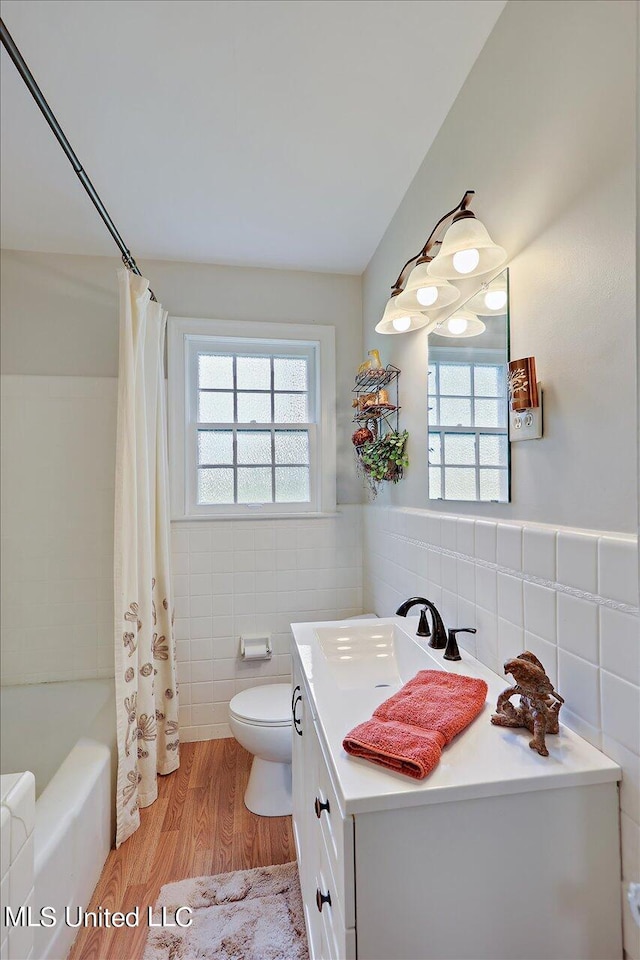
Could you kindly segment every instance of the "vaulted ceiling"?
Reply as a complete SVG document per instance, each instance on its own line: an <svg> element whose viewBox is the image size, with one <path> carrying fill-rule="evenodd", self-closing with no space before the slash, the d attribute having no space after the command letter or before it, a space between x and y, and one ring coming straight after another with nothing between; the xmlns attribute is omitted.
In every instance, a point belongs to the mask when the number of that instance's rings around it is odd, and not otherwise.
<svg viewBox="0 0 640 960"><path fill-rule="evenodd" d="M138 259L156 258L361 273L369 260L504 6L503 0L111 0L4 0L2 17L123 236ZM4 50L2 58L2 247L69 253L113 254L115 247Z"/></svg>

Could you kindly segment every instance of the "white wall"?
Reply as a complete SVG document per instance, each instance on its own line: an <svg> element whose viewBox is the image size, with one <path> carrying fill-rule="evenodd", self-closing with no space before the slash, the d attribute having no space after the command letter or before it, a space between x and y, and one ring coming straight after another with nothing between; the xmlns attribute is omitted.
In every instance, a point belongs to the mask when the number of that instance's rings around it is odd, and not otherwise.
<svg viewBox="0 0 640 960"><path fill-rule="evenodd" d="M291 622L336 619L362 613L362 564L360 506L343 506L336 518L263 521L217 521L172 524L172 557L174 580L178 670L180 685L180 730L183 741L230 736L227 706L233 695L248 687L263 683L286 682L291 676L290 629ZM239 658L239 637L245 634L271 635L273 648L272 660L243 662Z"/></svg>
<svg viewBox="0 0 640 960"><path fill-rule="evenodd" d="M232 320L297 322L335 325L336 333L337 379L337 503L352 503L361 501L361 488L355 474L350 438L352 433L350 399L354 370L361 361L361 278L349 275L258 269L162 261L141 261L141 266L159 300L171 315ZM2 285L1 372L11 374L112 377L117 376L118 346L116 270L121 266L116 258L71 256L1 251Z"/></svg>
<svg viewBox="0 0 640 960"><path fill-rule="evenodd" d="M2 497L1 521L2 531L1 677L3 684L79 679L113 675L113 511L117 381L113 378L10 375L1 375L0 485Z"/></svg>
<svg viewBox="0 0 640 960"><path fill-rule="evenodd" d="M500 674L504 661L528 649L538 655L566 702L559 718L621 765L623 775L620 795L623 886L621 890L625 948L629 960L640 959L640 930L634 925L626 900L626 884L638 880L640 837L640 626L638 611L638 555L636 538L630 535L593 535L580 531L540 525L500 522L425 511L378 506L364 510L365 608L390 616L407 596L426 596L436 603L448 627L475 627L478 633L458 635L463 657L469 652Z"/></svg>
<svg viewBox="0 0 640 960"><path fill-rule="evenodd" d="M410 429L410 467L405 479L364 510L364 606L390 615L403 599L418 593L439 605L447 625L477 627L461 644L496 671L507 658L529 647L541 658L567 702L561 718L617 761L623 769L621 804L623 876L637 881L640 844L640 634L638 616L638 547L635 232L635 121L637 4L622 0L554 3L510 0L366 270L363 282L363 341L401 368L402 425ZM544 439L512 445L512 502L508 505L443 502L427 500L426 377L428 338L422 333L382 337L373 332L401 265L420 248L433 224L461 198L466 188L478 191L473 206L496 241L508 249L511 285L511 357L535 355L544 391ZM640 933L623 901L625 951L630 960L640 960Z"/></svg>
<svg viewBox="0 0 640 960"><path fill-rule="evenodd" d="M2 682L6 684L113 675L113 475L115 452L117 345L117 259L2 252L2 495ZM299 619L328 619L362 612L362 573L359 506L346 506L362 494L353 467L350 400L353 372L362 358L360 280L354 277L157 262L145 265L157 295L174 315L246 320L285 320L336 325L338 398L338 516L319 520L173 523L172 536L181 708L181 735L184 740L228 736L227 707L230 698L248 685L286 679L290 675L289 622ZM270 662L246 664L239 662L238 638L243 632L272 634L275 654Z"/></svg>
<svg viewBox="0 0 640 960"><path fill-rule="evenodd" d="M511 0L507 5L363 276L364 346L379 346L384 357L401 367L402 425L409 428L411 468L405 481L390 492L388 503L605 530L637 531L637 406L635 361L635 50L637 5L626 0L548 2ZM427 338L421 331L403 336L376 336L373 331L402 264L419 249L435 222L471 188L478 192L473 207L496 241L508 249L511 278L511 356L535 356L544 391L545 438L513 446L513 501L510 505L428 504L426 472L426 390Z"/></svg>

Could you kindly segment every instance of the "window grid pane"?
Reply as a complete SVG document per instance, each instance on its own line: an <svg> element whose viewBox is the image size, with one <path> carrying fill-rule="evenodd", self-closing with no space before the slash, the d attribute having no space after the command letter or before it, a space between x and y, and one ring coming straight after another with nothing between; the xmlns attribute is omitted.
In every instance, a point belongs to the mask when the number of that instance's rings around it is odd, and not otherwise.
<svg viewBox="0 0 640 960"><path fill-rule="evenodd" d="M237 433L236 447L237 451L237 464L241 465L266 466L270 467L273 461L272 454L272 439L270 431L248 431L242 430Z"/></svg>
<svg viewBox="0 0 640 960"><path fill-rule="evenodd" d="M469 427L473 425L472 420L471 399L460 398L440 397L440 426L456 426Z"/></svg>
<svg viewBox="0 0 640 960"><path fill-rule="evenodd" d="M236 389L241 390L263 390L270 391L272 387L271 357L239 356L236 358L237 372Z"/></svg>
<svg viewBox="0 0 640 960"><path fill-rule="evenodd" d="M261 430L240 429L227 430L198 430L198 502L202 504L297 502L308 502L310 498L310 444L309 431L268 428Z"/></svg>
<svg viewBox="0 0 640 960"><path fill-rule="evenodd" d="M462 467L445 467L444 473L445 493L446 499L467 500L476 500L476 470L472 467L468 468Z"/></svg>
<svg viewBox="0 0 640 960"><path fill-rule="evenodd" d="M279 465L309 465L309 440L308 431L276 430L274 434L275 446L275 462Z"/></svg>
<svg viewBox="0 0 640 960"><path fill-rule="evenodd" d="M504 365L496 364L474 364L474 392L476 396L487 397L503 397L505 393L505 385L504 378L505 376Z"/></svg>
<svg viewBox="0 0 640 960"><path fill-rule="evenodd" d="M273 418L270 393L246 392L237 391L237 423L266 423L273 422Z"/></svg>
<svg viewBox="0 0 640 960"><path fill-rule="evenodd" d="M235 471L231 468L222 468L206 469L199 468L198 473L198 504L232 504L235 500L234 479Z"/></svg>
<svg viewBox="0 0 640 960"><path fill-rule="evenodd" d="M475 465L476 461L476 438L475 434L444 433L445 446L444 451L444 460L446 465Z"/></svg>
<svg viewBox="0 0 640 960"><path fill-rule="evenodd" d="M212 423L233 422L232 418L234 414L234 396L233 392L218 392L199 391L198 400L198 420L202 423Z"/></svg>
<svg viewBox="0 0 640 960"><path fill-rule="evenodd" d="M233 356L214 354L198 354L198 385L200 389L210 388L225 389L233 389L234 383Z"/></svg>
<svg viewBox="0 0 640 960"><path fill-rule="evenodd" d="M433 499L442 499L442 472L440 467L429 467L429 496Z"/></svg>
<svg viewBox="0 0 640 960"><path fill-rule="evenodd" d="M309 468L305 467L283 467L277 466L275 470L276 492L276 502L308 502L310 498Z"/></svg>
<svg viewBox="0 0 640 960"><path fill-rule="evenodd" d="M307 403L307 393L280 393L276 392L274 395L274 421L284 423L307 422L308 418Z"/></svg>
<svg viewBox="0 0 640 960"><path fill-rule="evenodd" d="M236 472L237 478L237 503L268 503L273 502L272 477L271 467L238 467Z"/></svg>
<svg viewBox="0 0 640 960"><path fill-rule="evenodd" d="M310 501L310 432L303 425L309 422L310 365L308 357L244 354L203 353L197 355L197 411L196 450L197 500L199 504L303 503ZM248 423L264 424L264 428L249 430L239 426ZM276 429L275 424L292 423L292 429ZM216 425L207 429L204 424Z"/></svg>
<svg viewBox="0 0 640 960"><path fill-rule="evenodd" d="M293 358L273 357L273 369L274 373L273 382L274 389L288 392L295 391L308 392L308 365L305 359L297 358Z"/></svg>
<svg viewBox="0 0 640 960"><path fill-rule="evenodd" d="M481 468L479 474L480 498L483 501L502 501L506 500L508 489L508 475L506 469L489 469Z"/></svg>
<svg viewBox="0 0 640 960"><path fill-rule="evenodd" d="M434 431L430 431L428 437L428 462L432 465L439 465L442 461L442 442L441 433Z"/></svg>
<svg viewBox="0 0 640 960"><path fill-rule="evenodd" d="M449 396L453 395L458 396L471 396L471 374L472 366L468 363L439 363L440 378L439 391L442 395Z"/></svg>
<svg viewBox="0 0 640 960"><path fill-rule="evenodd" d="M487 500L507 501L508 497L508 450L505 365L497 363L468 363L433 361L429 365L429 455L429 496L434 499Z"/></svg>
<svg viewBox="0 0 640 960"><path fill-rule="evenodd" d="M217 465L234 465L234 436L232 430L198 430L198 466Z"/></svg>

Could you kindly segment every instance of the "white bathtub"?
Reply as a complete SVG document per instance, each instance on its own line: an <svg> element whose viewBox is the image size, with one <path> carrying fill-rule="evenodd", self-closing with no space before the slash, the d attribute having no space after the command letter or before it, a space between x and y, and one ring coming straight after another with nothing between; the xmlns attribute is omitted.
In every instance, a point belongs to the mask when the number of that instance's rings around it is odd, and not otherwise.
<svg viewBox="0 0 640 960"><path fill-rule="evenodd" d="M113 835L114 788L116 759L115 738L115 705L113 680L88 680L69 682L3 687L0 696L1 774L30 770L35 775L37 800L34 836L34 913L44 906L54 906L58 918L63 918L65 907L70 907L74 917L77 908L87 906L111 846ZM59 921L55 927L36 927L33 957L39 960L64 960L78 931Z"/></svg>

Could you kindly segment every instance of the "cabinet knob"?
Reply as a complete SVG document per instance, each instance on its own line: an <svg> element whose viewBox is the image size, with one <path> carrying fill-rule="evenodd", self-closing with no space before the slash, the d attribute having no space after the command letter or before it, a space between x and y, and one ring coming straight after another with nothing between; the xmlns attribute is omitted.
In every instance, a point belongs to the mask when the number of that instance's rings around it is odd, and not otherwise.
<svg viewBox="0 0 640 960"><path fill-rule="evenodd" d="M329 800L322 802L316 796L314 803L314 808L317 819L318 818L319 820L324 809L328 813L330 813L330 805Z"/></svg>
<svg viewBox="0 0 640 960"><path fill-rule="evenodd" d="M316 904L319 912L322 912L323 907L326 902L331 907L331 896L328 890L326 894L322 894L321 890L317 887L316 896Z"/></svg>

